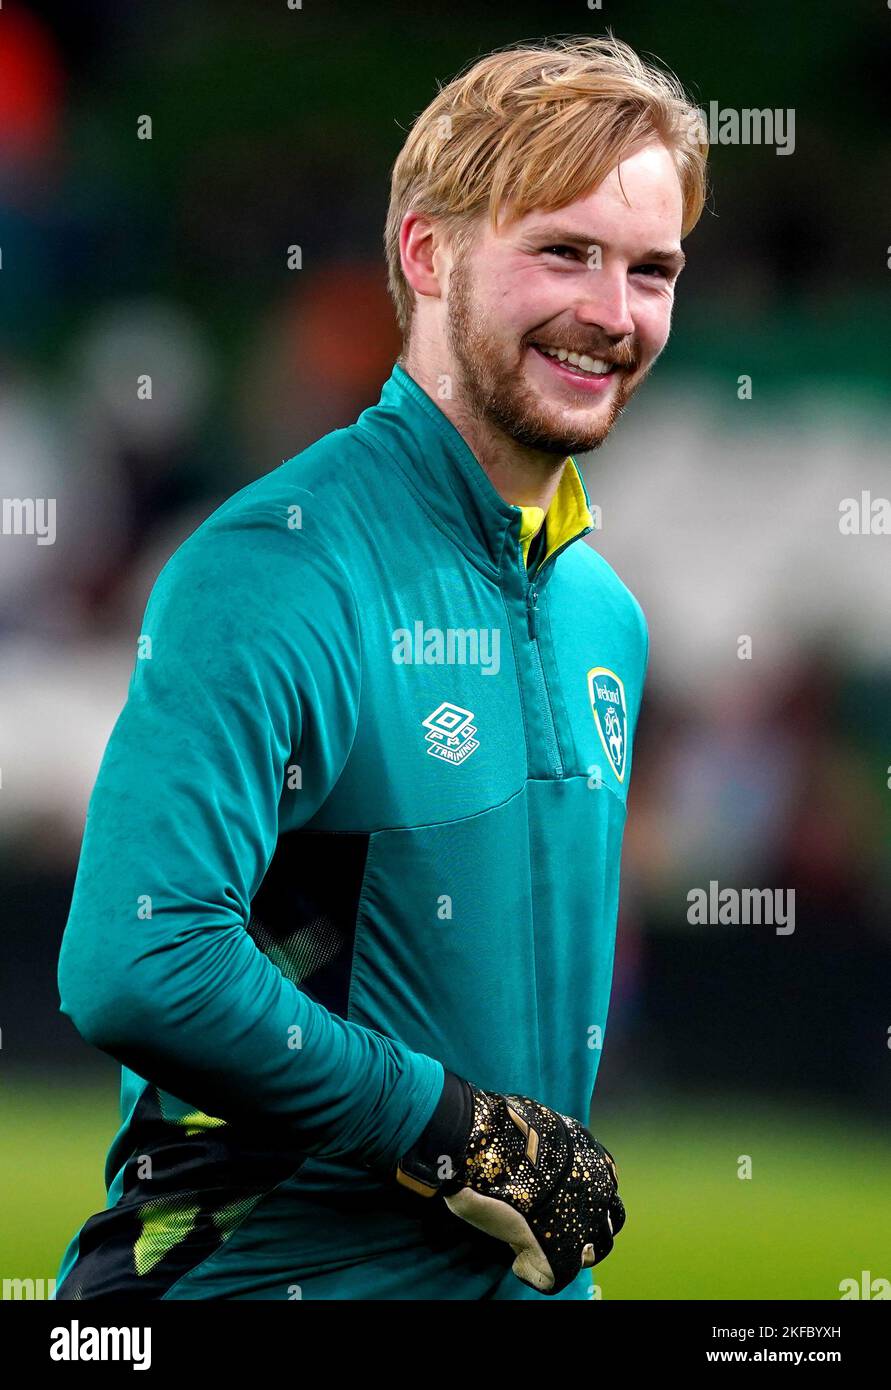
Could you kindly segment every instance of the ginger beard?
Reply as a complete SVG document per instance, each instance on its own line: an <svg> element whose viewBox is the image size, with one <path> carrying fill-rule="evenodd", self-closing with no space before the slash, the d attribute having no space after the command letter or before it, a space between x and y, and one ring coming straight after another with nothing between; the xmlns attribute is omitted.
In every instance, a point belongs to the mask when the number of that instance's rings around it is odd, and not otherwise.
<svg viewBox="0 0 891 1390"><path fill-rule="evenodd" d="M562 335L559 329L541 329L521 341L515 359L493 334L491 322L486 324L474 294L469 255L457 255L450 270L447 311L447 335L452 358L460 369L463 398L471 412L524 447L561 457L594 450L604 442L624 407L650 370L638 370L638 355L631 340L597 350L590 341L578 343L579 329ZM525 379L525 364L531 341L538 341L537 332L546 343L616 362L620 367L605 399L587 403L581 390L570 407L566 388L555 384L553 404ZM567 397L567 406L560 406L557 397Z"/></svg>

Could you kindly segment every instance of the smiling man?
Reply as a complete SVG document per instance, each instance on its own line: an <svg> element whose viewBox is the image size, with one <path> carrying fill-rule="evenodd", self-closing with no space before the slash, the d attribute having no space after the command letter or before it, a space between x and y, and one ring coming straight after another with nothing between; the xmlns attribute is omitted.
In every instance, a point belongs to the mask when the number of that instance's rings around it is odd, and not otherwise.
<svg viewBox="0 0 891 1390"><path fill-rule="evenodd" d="M483 58L441 91L415 124L394 167L385 245L404 349L376 405L225 502L170 559L151 593L127 701L112 734L93 794L59 971L62 1007L86 1038L122 1062L121 1126L107 1158L107 1209L86 1221L63 1257L57 1297L172 1299L584 1299L625 1220L614 1158L586 1129L609 1005L626 801L647 657L646 627L638 603L585 539L593 529L586 486L572 455L599 446L665 346L684 237L703 209L705 150L689 138L697 118L677 83L613 39L516 46Z"/></svg>
<svg viewBox="0 0 891 1390"><path fill-rule="evenodd" d="M511 441L526 464L593 449L603 442L626 402L641 383L668 339L674 286L685 259L678 240L683 220L682 194L672 157L664 146L653 143L624 159L594 192L580 197L556 216L529 214L500 235L483 226L471 256L465 253L445 272L448 350L461 378L457 407L450 415L464 431L488 417L493 428L486 450L486 432L475 433L484 457L501 437ZM429 248L437 237L428 218L410 212L403 223L402 250L407 277L418 294L435 296L438 283ZM428 316L419 308L417 346L409 352L406 367L417 379L443 362L435 307L432 333L419 326ZM438 344L426 363L424 344ZM645 250L651 236L664 241Z"/></svg>

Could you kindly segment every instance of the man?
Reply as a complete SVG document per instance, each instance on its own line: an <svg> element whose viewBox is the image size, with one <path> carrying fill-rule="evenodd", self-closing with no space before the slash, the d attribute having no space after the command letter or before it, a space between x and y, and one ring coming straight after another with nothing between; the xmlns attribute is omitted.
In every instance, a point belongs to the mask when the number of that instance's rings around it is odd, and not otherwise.
<svg viewBox="0 0 891 1390"><path fill-rule="evenodd" d="M666 344L683 236L703 208L704 149L688 137L693 114L675 81L611 38L516 47L487 56L443 89L415 124L394 167L387 235L390 284L406 346L376 405L228 500L178 550L155 582L126 705L113 731L94 790L60 966L62 1006L84 1037L123 1062L122 1125L107 1159L108 1205L72 1240L60 1270L58 1298L441 1299L588 1298L592 1266L607 1256L624 1220L613 1157L585 1129L608 1010L626 798L647 653L641 608L585 538L593 529L588 495L572 454L598 447Z"/></svg>

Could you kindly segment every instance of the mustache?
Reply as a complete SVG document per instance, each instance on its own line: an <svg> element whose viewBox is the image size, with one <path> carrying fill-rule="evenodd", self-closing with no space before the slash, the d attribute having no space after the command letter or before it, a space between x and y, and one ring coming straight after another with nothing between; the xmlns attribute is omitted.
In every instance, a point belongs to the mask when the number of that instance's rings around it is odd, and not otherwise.
<svg viewBox="0 0 891 1390"><path fill-rule="evenodd" d="M574 352L580 356L586 355L624 369L636 369L639 359L631 344L606 348L585 344L575 345L564 339L557 343L552 343L540 339L528 340L528 346L558 350L562 348L569 352Z"/></svg>

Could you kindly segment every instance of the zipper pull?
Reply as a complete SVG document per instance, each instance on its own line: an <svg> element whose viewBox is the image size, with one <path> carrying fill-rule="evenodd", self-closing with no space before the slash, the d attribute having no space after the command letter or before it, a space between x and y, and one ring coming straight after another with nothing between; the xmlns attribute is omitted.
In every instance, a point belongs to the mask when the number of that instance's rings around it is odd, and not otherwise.
<svg viewBox="0 0 891 1390"><path fill-rule="evenodd" d="M527 597L527 606L528 626L530 638L535 639L538 634L538 612L537 607L538 591L534 587L530 587Z"/></svg>

